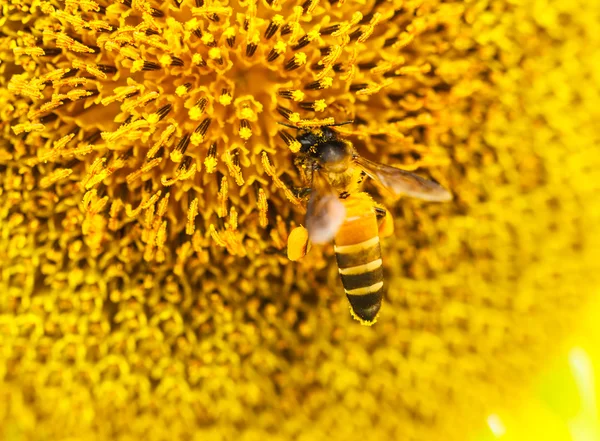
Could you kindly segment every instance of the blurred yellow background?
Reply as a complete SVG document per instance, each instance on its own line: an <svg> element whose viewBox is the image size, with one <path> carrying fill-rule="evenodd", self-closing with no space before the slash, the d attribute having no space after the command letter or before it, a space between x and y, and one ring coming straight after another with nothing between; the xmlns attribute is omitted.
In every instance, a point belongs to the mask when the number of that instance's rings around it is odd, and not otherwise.
<svg viewBox="0 0 600 441"><path fill-rule="evenodd" d="M600 395L597 380L600 373L600 342L598 338L599 332L600 302L595 302L582 317L581 325L562 346L555 361L544 369L538 378L512 408L498 409L496 413L490 414L487 420L487 429L475 441L529 441L533 440L556 441L600 441L600 426L597 401Z"/></svg>

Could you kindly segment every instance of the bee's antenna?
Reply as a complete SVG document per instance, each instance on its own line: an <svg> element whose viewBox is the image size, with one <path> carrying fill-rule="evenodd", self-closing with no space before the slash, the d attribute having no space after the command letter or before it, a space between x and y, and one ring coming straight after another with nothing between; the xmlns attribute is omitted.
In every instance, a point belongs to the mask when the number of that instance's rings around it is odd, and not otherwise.
<svg viewBox="0 0 600 441"><path fill-rule="evenodd" d="M343 122L339 123L335 123L326 125L326 127L333 127L346 125L355 123L354 122L354 120L350 120Z"/></svg>
<svg viewBox="0 0 600 441"><path fill-rule="evenodd" d="M354 120L349 120L344 122L338 123L328 124L324 124L320 127L334 127L346 125L355 123L354 122ZM286 127L294 129L299 129L302 127L300 127L282 122L276 122L279 124Z"/></svg>
<svg viewBox="0 0 600 441"><path fill-rule="evenodd" d="M289 124L281 122L278 122L278 124L279 124L286 127L294 129L300 129L298 128L300 127Z"/></svg>

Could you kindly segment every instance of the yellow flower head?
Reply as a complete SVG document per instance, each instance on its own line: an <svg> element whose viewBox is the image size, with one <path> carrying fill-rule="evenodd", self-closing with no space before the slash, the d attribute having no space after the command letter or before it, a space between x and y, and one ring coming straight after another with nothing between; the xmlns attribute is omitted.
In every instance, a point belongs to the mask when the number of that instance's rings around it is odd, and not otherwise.
<svg viewBox="0 0 600 441"><path fill-rule="evenodd" d="M291 206L302 204L283 179L293 180L290 156L300 145L278 122L293 122L303 126L353 118L367 150L392 142L386 153L398 153L402 159L427 157L419 165L446 163L445 154L424 151L422 128L434 123L442 107L448 104L444 79L434 73L426 53L404 50L421 34L423 44L444 44L434 30L455 27L463 6L450 4L434 9L421 2L385 2L367 3L321 2L314 0L302 4L248 1L233 5L217 2L174 2L155 5L147 1L126 1L103 6L95 2L70 1L61 6L48 2L5 6L8 23L22 24L22 29L11 31L12 42L3 55L15 68L6 85L15 106L7 112L14 135L20 135L13 158L33 168L47 163L52 169L42 186L63 196L64 187L83 193L87 224L97 225L84 231L85 241L95 244L98 254L114 232L141 228L146 260L164 262L167 241L190 242L197 253L216 243L239 257L273 245L265 230L279 215L288 217ZM24 22L35 17L33 26L25 27ZM106 221L93 220L98 215Z"/></svg>
<svg viewBox="0 0 600 441"><path fill-rule="evenodd" d="M325 0L193 1L0 0L0 439L224 439L461 440L484 423L496 404L507 400L550 353L555 341L576 321L578 308L598 285L599 163L600 119L598 5L591 1ZM308 127L350 120L355 124L338 128L364 156L431 176L453 192L453 203L434 205L408 199L389 205L395 221L384 230L394 235L382 241L387 291L380 321L370 330L354 324L348 313L330 247L314 247L302 262L285 244L303 242L304 202L298 190L304 183L293 163L300 146L293 130L277 123ZM378 202L384 202L368 182L366 188Z"/></svg>

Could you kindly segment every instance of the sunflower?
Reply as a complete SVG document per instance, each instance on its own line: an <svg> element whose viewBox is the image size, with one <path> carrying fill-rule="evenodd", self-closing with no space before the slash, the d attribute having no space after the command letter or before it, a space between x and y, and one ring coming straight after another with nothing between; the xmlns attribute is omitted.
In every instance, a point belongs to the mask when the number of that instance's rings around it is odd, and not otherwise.
<svg viewBox="0 0 600 441"><path fill-rule="evenodd" d="M177 1L3 0L0 22L0 219L0 435L8 439L102 438L113 439L382 439L463 439L484 424L494 405L508 399L552 352L553 343L574 325L579 310L598 285L599 165L600 78L593 62L600 54L597 27L600 9L594 2L439 1L435 0ZM454 193L453 203L436 205L412 200L390 201L365 187L394 213L395 236L382 242L388 290L379 324L369 330L353 323L339 286L331 247L314 247L301 262L289 262L285 248L290 231L304 220L303 180L293 165L299 145L292 130L278 123L307 127L353 120L340 130L364 156L430 176Z"/></svg>

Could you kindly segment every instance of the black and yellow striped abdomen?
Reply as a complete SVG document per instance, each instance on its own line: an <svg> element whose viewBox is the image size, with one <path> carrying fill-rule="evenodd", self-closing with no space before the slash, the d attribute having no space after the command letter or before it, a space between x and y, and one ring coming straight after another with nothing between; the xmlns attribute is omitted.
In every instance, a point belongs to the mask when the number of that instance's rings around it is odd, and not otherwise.
<svg viewBox="0 0 600 441"><path fill-rule="evenodd" d="M377 221L372 200L366 193L354 193L346 199L342 200L346 209L346 218L335 237L335 250L340 276L354 316L364 324L374 324L381 306L383 295L383 271Z"/></svg>

